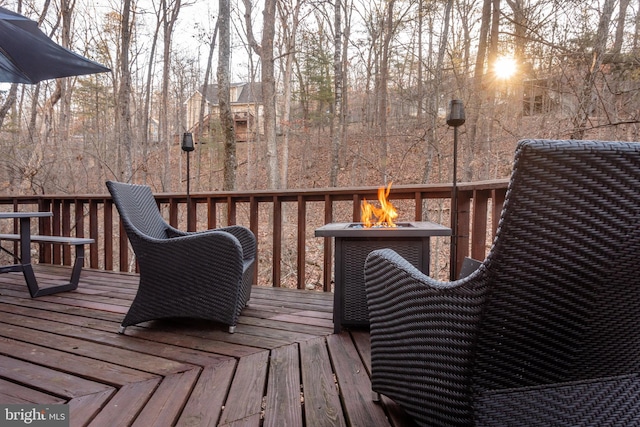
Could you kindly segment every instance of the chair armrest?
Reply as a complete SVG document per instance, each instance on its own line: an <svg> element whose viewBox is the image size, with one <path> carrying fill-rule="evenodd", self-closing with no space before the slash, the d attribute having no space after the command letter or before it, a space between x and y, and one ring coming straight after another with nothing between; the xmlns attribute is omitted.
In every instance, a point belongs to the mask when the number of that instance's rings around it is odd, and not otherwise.
<svg viewBox="0 0 640 427"><path fill-rule="evenodd" d="M248 228L243 226L236 225L232 226L222 227L216 230L227 232L235 236L239 241L242 247L245 260L255 259L256 255L256 249L257 247L256 238L253 232Z"/></svg>
<svg viewBox="0 0 640 427"><path fill-rule="evenodd" d="M198 269L211 272L215 271L221 274L237 275L241 274L243 265L242 258L243 252L239 240L232 234L222 231L212 230L204 233L193 233L169 239L158 239L145 237L144 250L136 253L141 270L146 267L150 267L156 270L166 270L166 274L174 275L171 270L178 272L193 269Z"/></svg>
<svg viewBox="0 0 640 427"><path fill-rule="evenodd" d="M481 305L484 301L485 290L483 285L486 278L481 270L476 274L451 282L438 281L423 273L392 249L379 249L370 253L366 259L364 272L369 310L374 312L376 320L401 325L406 323L399 320L403 316L411 316L422 322L430 322L430 319L437 319L435 324L448 330L449 326L439 322L445 316L451 316L453 320L458 318L455 312L460 311L475 318L474 322L479 319Z"/></svg>
<svg viewBox="0 0 640 427"><path fill-rule="evenodd" d="M473 351L482 307L485 300L485 276L482 269L468 278L452 282L439 282L424 274L391 249L380 249L370 253L365 262L364 271L370 322L370 329L373 390L389 396L411 413L425 413L442 414L444 408L453 417L466 417L470 413L471 371Z"/></svg>
<svg viewBox="0 0 640 427"><path fill-rule="evenodd" d="M179 238L177 237L200 235L216 231L221 231L229 233L236 237L240 243L243 253L243 260L253 260L256 256L256 247L257 249L256 237L250 229L243 226L236 225L232 226L229 226L206 230L191 232L185 232L170 226L167 227L167 232L171 239Z"/></svg>

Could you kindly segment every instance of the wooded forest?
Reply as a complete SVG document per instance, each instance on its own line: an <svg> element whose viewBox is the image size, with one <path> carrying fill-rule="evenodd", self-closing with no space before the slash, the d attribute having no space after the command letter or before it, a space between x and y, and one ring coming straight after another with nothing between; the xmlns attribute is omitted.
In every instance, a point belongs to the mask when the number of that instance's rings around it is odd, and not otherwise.
<svg viewBox="0 0 640 427"><path fill-rule="evenodd" d="M447 107L452 98L463 101L467 121L459 128L458 181L473 181L509 177L516 142L522 138L638 140L640 107L640 0L258 0L34 0L0 1L0 5L37 21L44 33L63 46L110 68L111 72L44 81L35 85L0 84L0 191L6 194L71 194L106 193L105 179L149 184L157 192L185 191L185 155L180 146L183 133L192 131L196 144L191 156L191 190L198 191L299 188L452 182L453 129L446 124ZM248 138L237 139L232 93L234 83L261 83L258 101L245 113ZM203 94L198 122L190 125L186 118L189 98L211 86L218 89L215 113L205 114Z"/></svg>

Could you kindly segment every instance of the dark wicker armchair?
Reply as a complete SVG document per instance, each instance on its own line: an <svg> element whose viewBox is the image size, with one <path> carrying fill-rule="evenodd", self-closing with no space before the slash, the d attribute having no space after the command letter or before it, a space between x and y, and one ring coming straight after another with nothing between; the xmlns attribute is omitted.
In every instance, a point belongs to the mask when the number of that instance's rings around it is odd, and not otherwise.
<svg viewBox="0 0 640 427"><path fill-rule="evenodd" d="M137 259L140 275L140 284L135 298L121 325L120 332L124 333L126 327L141 322L165 318L196 318L217 321L229 326L229 332L234 333L239 314L249 300L253 278L253 266L256 254L256 238L250 230L241 226L232 226L199 232L183 232L170 226L162 217L150 188L146 186L107 181L107 186L120 215L121 220Z"/></svg>
<svg viewBox="0 0 640 427"><path fill-rule="evenodd" d="M364 266L371 329L372 389L391 398L422 426L640 426L640 211L640 143L525 140L518 144L513 172L494 244L481 266L468 277L452 282L438 282L424 275L390 249L372 251Z"/></svg>

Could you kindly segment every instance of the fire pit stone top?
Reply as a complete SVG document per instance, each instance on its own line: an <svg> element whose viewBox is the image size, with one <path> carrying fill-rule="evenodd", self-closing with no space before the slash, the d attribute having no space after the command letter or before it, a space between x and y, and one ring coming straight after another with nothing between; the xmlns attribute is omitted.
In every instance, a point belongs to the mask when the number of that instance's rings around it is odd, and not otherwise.
<svg viewBox="0 0 640 427"><path fill-rule="evenodd" d="M430 222L398 222L396 227L374 227L368 228L364 227L362 223L329 223L315 230L315 237L356 237L360 238L369 237L411 237L434 236L451 236L451 229L436 223Z"/></svg>

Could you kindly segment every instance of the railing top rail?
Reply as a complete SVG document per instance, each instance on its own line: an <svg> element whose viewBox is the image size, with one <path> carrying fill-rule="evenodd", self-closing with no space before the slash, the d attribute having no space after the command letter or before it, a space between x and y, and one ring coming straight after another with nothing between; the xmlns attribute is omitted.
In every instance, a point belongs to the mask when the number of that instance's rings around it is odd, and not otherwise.
<svg viewBox="0 0 640 427"><path fill-rule="evenodd" d="M353 194L375 195L379 187L369 186L362 187L351 187L329 188L299 189L226 191L196 192L190 194L191 199L195 202L211 199L222 199L231 197L237 201L245 200L270 201L275 197L285 201L294 201L301 196L310 201L323 201L327 195L333 200L352 200ZM393 185L391 191L390 198L400 199L405 198L414 198L417 191L423 195L427 194L431 197L448 197L452 189L452 183L441 183L439 184L417 184ZM106 192L102 194L74 194L14 195L0 196L0 203L5 205L17 202L22 203L37 203L42 200L59 200L84 201L110 199L110 195ZM501 179L473 182L458 182L457 187L460 191L487 190L505 188L508 183L509 179ZM186 197L185 192L173 192L169 193L154 193L159 200L180 199Z"/></svg>

